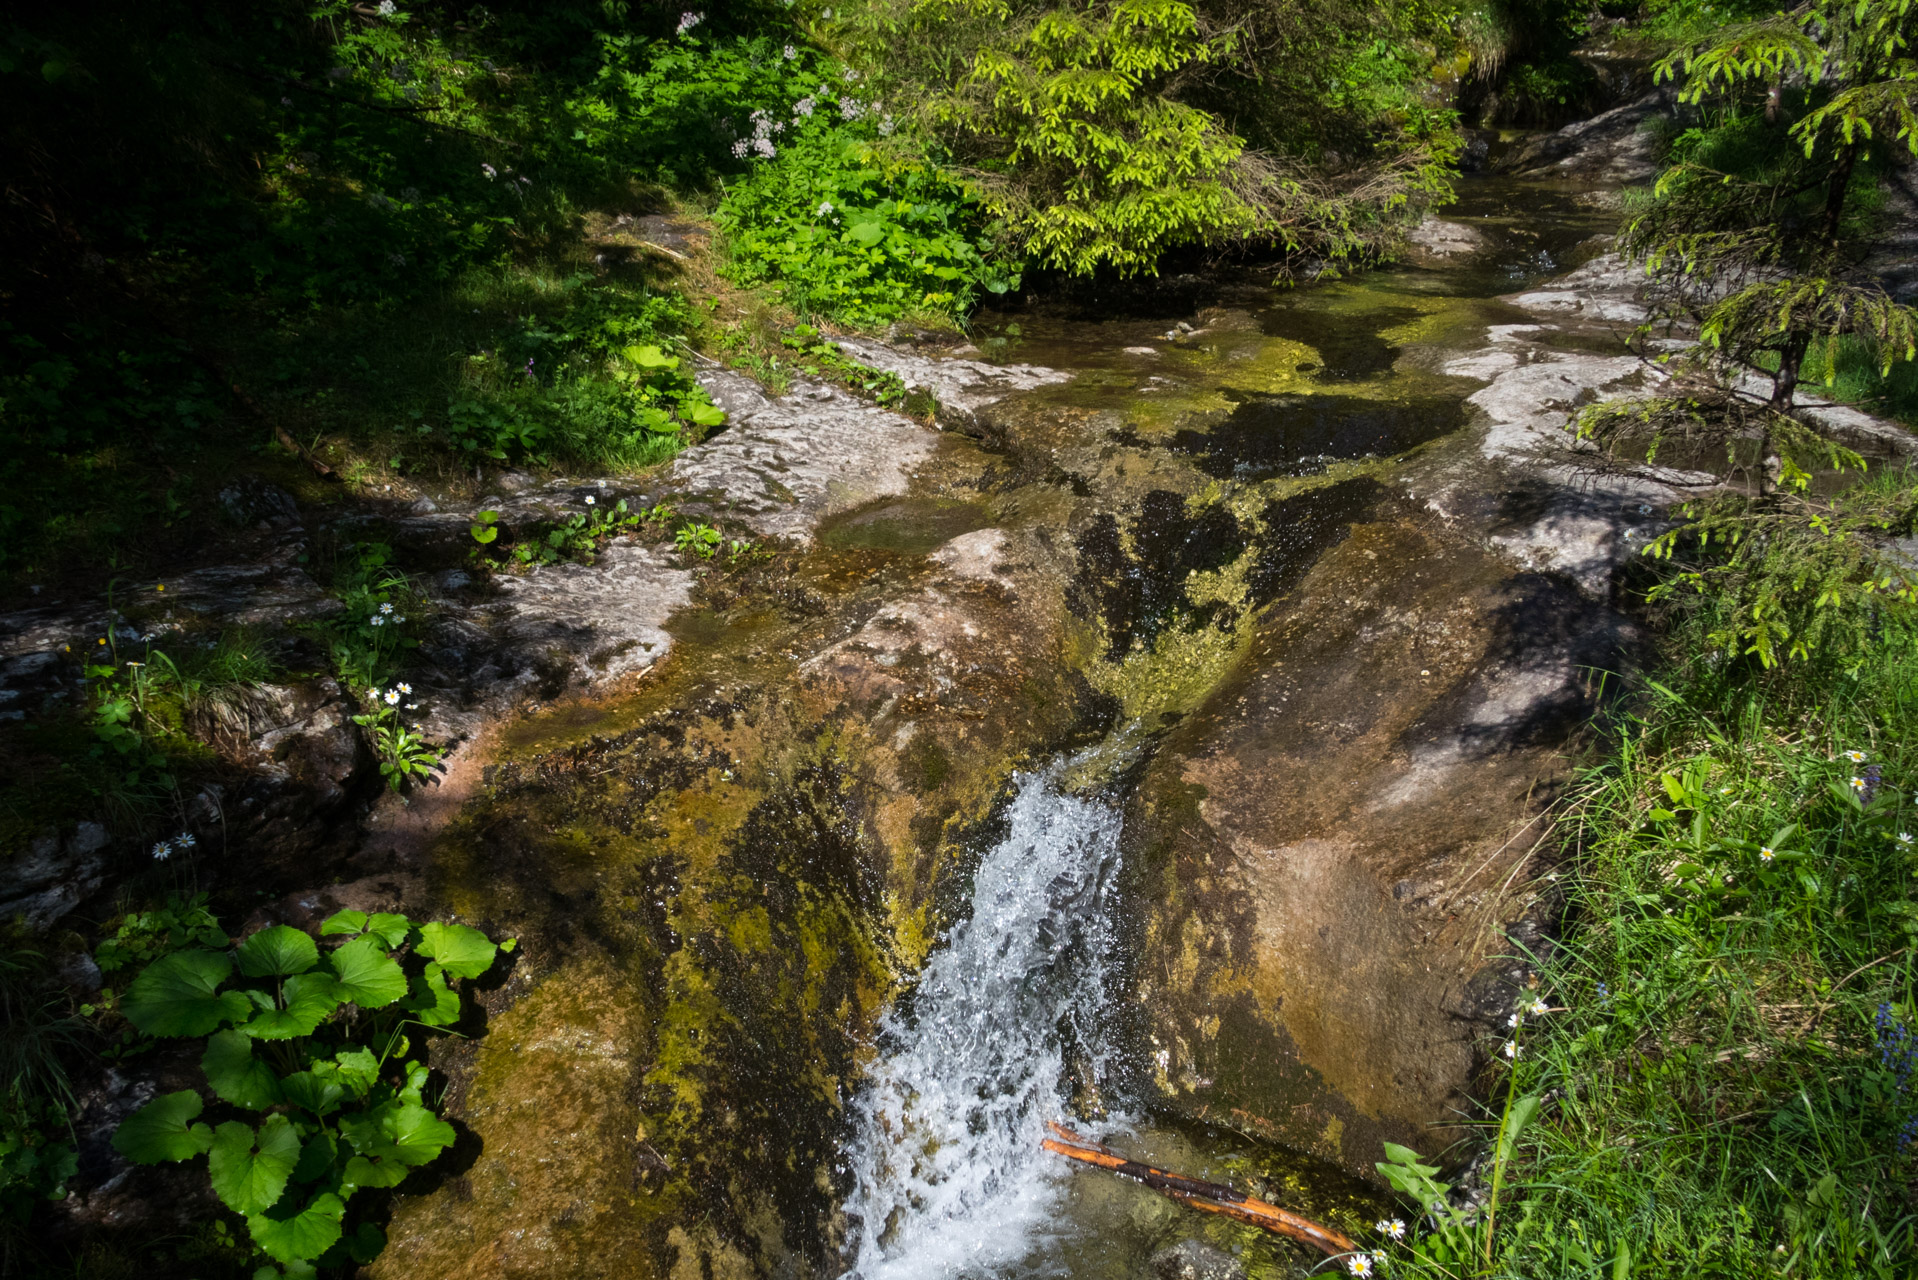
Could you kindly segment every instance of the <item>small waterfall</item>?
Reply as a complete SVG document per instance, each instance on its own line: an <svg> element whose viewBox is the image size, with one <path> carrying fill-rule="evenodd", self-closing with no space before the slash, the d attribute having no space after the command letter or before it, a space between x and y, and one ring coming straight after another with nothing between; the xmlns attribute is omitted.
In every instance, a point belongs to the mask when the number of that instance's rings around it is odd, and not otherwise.
<svg viewBox="0 0 1918 1280"><path fill-rule="evenodd" d="M944 948L930 958L908 1009L889 1014L881 1030L886 1051L855 1104L855 1137L848 1151L859 1181L845 1208L857 1221L852 1274L860 1280L918 1280L975 1275L1011 1266L1042 1246L1062 1189L1062 1163L1040 1151L1046 1119L1064 1118L1060 1087L1067 1035L1096 1070L1103 1051L1100 1029L1110 937L1106 910L1117 859L1118 815L1106 806L1058 793L1050 776L1028 776L1009 809L1010 832L977 868L970 919L955 926Z"/></svg>

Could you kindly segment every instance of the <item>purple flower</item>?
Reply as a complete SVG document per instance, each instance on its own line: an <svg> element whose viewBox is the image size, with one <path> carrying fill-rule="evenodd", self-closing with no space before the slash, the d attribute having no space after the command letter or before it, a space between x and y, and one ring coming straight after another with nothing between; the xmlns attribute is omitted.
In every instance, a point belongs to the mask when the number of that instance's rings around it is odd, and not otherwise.
<svg viewBox="0 0 1918 1280"><path fill-rule="evenodd" d="M529 379L534 378L534 359L529 356L523 371L524 376Z"/></svg>

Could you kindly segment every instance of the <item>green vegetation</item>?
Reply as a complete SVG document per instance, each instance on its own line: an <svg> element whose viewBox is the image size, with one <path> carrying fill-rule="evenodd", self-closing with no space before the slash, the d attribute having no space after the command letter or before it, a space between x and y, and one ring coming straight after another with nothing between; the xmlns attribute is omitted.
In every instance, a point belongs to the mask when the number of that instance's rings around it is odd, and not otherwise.
<svg viewBox="0 0 1918 1280"><path fill-rule="evenodd" d="M395 1187L454 1143L457 1135L427 1101L428 1069L406 1029L441 1030L460 1020L461 996L448 980L475 980L492 968L499 948L478 931L458 924L415 924L402 915L341 911L322 924L321 937L343 940L324 952L308 934L281 924L262 929L229 950L197 946L174 950L146 966L127 991L121 1012L145 1036L205 1038L200 1068L223 1113L237 1116L213 1126L199 1118L207 1104L194 1088L161 1095L127 1118L113 1134L113 1147L136 1164L185 1161L206 1154L212 1188L227 1208L243 1216L255 1249L295 1275L372 1260L385 1245L379 1225L364 1218L348 1226L348 1203L358 1191ZM269 1266L256 1276L282 1274Z"/></svg>
<svg viewBox="0 0 1918 1280"><path fill-rule="evenodd" d="M1500 1214L1494 1263L1481 1269L1486 1222L1463 1229L1473 1245L1447 1262L1434 1239L1419 1275L1900 1277L1918 1254L1918 1221L1906 1199L1918 1101L1912 1094L1914 1000L1912 763L1904 746L1918 718L1918 640L1905 617L1870 649L1861 665L1802 664L1787 677L1748 659L1726 661L1701 620L1676 631L1671 678L1618 734L1615 759L1590 773L1561 824L1578 854L1566 882L1578 928L1541 972L1541 1011L1513 1035L1512 1097L1542 1104L1520 1139L1509 1185L1522 1199Z"/></svg>
<svg viewBox="0 0 1918 1280"><path fill-rule="evenodd" d="M1621 247L1644 258L1664 292L1663 316L1696 325L1698 344L1673 359L1674 389L1650 399L1594 405L1581 415L1579 432L1615 451L1694 458L1715 451L1746 484L1687 504L1685 522L1650 545L1656 557L1686 556L1684 571L1657 588L1654 601L1679 591L1710 594L1723 607L1716 642L1755 654L1766 666L1823 647L1854 653L1877 623L1864 614L1891 594L1910 604L1906 575L1874 549L1883 538L1908 532L1918 493L1871 484L1833 501L1813 495L1815 472L1862 469L1864 459L1794 410L1810 356L1833 384L1846 364L1868 356L1883 378L1918 355L1918 311L1894 302L1878 284L1856 284L1845 275L1876 230L1870 211L1878 180L1869 162L1873 140L1894 135L1918 154L1905 49L1911 21L1898 4L1810 3L1791 14L1745 24L1670 54L1658 73L1685 76L1682 98L1711 106L1709 123L1680 137L1651 198L1625 228ZM1803 89L1786 89L1787 72L1803 78Z"/></svg>

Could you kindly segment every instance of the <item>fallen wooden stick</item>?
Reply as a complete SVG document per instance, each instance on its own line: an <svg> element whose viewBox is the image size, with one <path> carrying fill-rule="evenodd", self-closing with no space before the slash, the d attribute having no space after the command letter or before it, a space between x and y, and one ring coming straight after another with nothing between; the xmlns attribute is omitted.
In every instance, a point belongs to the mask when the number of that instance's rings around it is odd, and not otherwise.
<svg viewBox="0 0 1918 1280"><path fill-rule="evenodd" d="M1101 1144L1077 1134L1054 1121L1047 1124L1054 1137L1043 1140L1043 1149L1103 1168L1138 1181L1192 1208L1233 1218L1313 1246L1332 1256L1355 1253L1359 1247L1345 1236L1278 1207L1250 1197L1228 1185L1187 1178L1126 1159Z"/></svg>

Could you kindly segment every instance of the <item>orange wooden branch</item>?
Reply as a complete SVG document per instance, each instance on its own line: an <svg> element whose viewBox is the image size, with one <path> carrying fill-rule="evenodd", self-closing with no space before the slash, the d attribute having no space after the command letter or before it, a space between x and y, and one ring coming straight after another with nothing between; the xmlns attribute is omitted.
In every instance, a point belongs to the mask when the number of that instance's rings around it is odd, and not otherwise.
<svg viewBox="0 0 1918 1280"><path fill-rule="evenodd" d="M1311 1245L1332 1256L1356 1252L1358 1246L1343 1235L1280 1208L1248 1196L1227 1185L1187 1178L1128 1160L1100 1144L1075 1133L1052 1121L1047 1125L1054 1136L1043 1141L1046 1150L1132 1178L1196 1210L1221 1214Z"/></svg>

